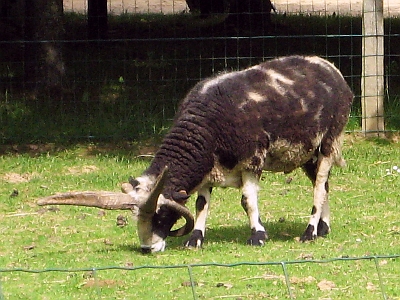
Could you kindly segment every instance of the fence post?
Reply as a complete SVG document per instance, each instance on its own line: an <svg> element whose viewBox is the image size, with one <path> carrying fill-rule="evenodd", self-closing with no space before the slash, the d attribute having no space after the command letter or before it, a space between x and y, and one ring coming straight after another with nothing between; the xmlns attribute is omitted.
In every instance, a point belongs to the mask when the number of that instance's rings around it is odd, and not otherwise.
<svg viewBox="0 0 400 300"><path fill-rule="evenodd" d="M384 136L385 127L384 126L384 38L383 15L383 0L363 0L362 36L362 68L361 91L362 113L362 130L365 136Z"/></svg>

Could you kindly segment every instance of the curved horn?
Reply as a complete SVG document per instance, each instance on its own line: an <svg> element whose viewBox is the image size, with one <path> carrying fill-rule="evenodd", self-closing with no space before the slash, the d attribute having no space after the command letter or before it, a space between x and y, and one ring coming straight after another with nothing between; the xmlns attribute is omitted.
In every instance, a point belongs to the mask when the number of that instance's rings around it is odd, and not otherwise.
<svg viewBox="0 0 400 300"><path fill-rule="evenodd" d="M176 212L185 219L186 222L185 225L178 229L169 232L169 236L176 237L183 236L189 233L193 230L194 226L194 217L186 207L177 203L177 202L161 197L159 200L159 196L164 188L165 182L168 175L168 167L166 166L158 177L150 194L147 200L143 203L139 203L139 215L145 216L145 218L153 216L156 211L158 205L165 205ZM124 183L121 188L124 193L128 193L133 190L132 185L128 183Z"/></svg>
<svg viewBox="0 0 400 300"><path fill-rule="evenodd" d="M192 231L194 227L194 218L188 208L182 205L181 205L174 201L167 199L166 198L163 202L165 205L174 210L185 219L186 222L185 225L178 229L171 231L170 231L168 235L172 237L178 237L186 235Z"/></svg>
<svg viewBox="0 0 400 300"><path fill-rule="evenodd" d="M46 205L75 205L80 206L95 207L110 210L132 210L138 204L134 202L132 197L127 194L123 193L119 193L103 191L96 192L89 191L85 192L72 192L54 195L43 198L38 200L37 204L41 206Z"/></svg>
<svg viewBox="0 0 400 300"><path fill-rule="evenodd" d="M144 213L153 216L156 210L157 206L158 199L164 187L165 181L168 175L168 167L166 166L161 173L157 178L152 190L147 200L142 203L140 203L140 213Z"/></svg>

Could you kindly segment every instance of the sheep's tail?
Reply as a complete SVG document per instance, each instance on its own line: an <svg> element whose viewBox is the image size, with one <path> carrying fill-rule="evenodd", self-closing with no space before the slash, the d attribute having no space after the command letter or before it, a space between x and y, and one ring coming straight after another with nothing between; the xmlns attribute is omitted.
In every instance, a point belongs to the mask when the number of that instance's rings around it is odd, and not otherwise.
<svg viewBox="0 0 400 300"><path fill-rule="evenodd" d="M342 133L335 139L332 145L333 151L332 155L334 164L337 166L342 168L346 166L346 160L343 158L342 153L342 147L344 138L344 134Z"/></svg>

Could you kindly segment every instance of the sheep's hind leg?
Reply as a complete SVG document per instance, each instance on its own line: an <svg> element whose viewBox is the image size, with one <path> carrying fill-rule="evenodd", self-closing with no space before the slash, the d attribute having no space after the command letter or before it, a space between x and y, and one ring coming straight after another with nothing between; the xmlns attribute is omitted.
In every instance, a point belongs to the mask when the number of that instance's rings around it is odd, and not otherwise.
<svg viewBox="0 0 400 300"><path fill-rule="evenodd" d="M242 174L243 185L242 190L243 196L242 194L241 204L247 215L249 219L250 228L252 233L250 238L246 242L251 245L260 246L264 245L267 238L267 234L259 216L258 203L259 178L251 172L247 172Z"/></svg>
<svg viewBox="0 0 400 300"><path fill-rule="evenodd" d="M202 244L203 244L205 235L206 221L208 213L211 196L211 188L201 188L198 192L198 196L196 200L196 220L195 224L194 229L189 239L185 242L184 246L191 248L201 248Z"/></svg>
<svg viewBox="0 0 400 300"><path fill-rule="evenodd" d="M317 238L317 236L324 236L330 232L330 213L328 196L329 190L329 185L328 180L331 167L333 163L331 157L326 157L321 154L319 154L317 161L311 160L305 164L302 168L313 183L314 191L314 202L308 226L300 239L302 241L313 240Z"/></svg>

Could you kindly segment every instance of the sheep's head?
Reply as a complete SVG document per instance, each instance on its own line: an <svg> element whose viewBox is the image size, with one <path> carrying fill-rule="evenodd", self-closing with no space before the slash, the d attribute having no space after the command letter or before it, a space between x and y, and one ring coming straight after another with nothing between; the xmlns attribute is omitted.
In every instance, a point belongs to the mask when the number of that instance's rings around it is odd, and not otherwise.
<svg viewBox="0 0 400 300"><path fill-rule="evenodd" d="M141 245L142 252L145 253L161 251L165 250L165 240L167 236L171 236L176 237L185 235L192 231L194 224L194 217L186 207L172 200L165 198L161 193L164 187L168 171L166 167L164 170L157 178L149 176L143 176L122 185L122 193L104 192L82 192L68 193L50 196L39 200L37 205L76 205L94 207L115 210L131 210L137 219L138 234ZM171 230L173 226L180 217L185 218L186 222L184 226L176 230Z"/></svg>

